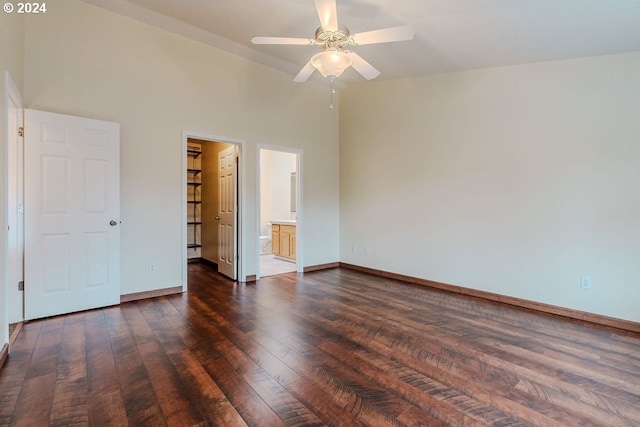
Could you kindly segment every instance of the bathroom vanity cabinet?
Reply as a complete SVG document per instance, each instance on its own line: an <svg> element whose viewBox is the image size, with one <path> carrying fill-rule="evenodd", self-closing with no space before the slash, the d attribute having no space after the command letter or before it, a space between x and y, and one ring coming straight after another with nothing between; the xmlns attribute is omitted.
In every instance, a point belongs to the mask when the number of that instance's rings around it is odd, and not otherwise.
<svg viewBox="0 0 640 427"><path fill-rule="evenodd" d="M272 222L271 228L272 232L272 252L275 257L293 261L296 259L296 225L291 223L280 222Z"/></svg>

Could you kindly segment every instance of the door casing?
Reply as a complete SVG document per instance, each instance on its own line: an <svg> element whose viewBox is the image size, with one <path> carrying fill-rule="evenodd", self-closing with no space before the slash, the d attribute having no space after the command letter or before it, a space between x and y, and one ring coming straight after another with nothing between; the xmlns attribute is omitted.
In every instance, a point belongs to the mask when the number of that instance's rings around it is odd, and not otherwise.
<svg viewBox="0 0 640 427"><path fill-rule="evenodd" d="M245 210L246 202L246 167L244 167L244 159L246 159L246 141L241 139L185 130L182 135L182 222L182 282L183 292L187 291L188 284L187 213L187 146L189 138L205 141L233 144L237 146L238 164L238 184L235 197L238 205L238 214L237 233L239 237L237 241L237 251L238 255L237 266L237 280L241 282L246 282L247 278L246 269L246 256L245 252L246 228L246 214Z"/></svg>
<svg viewBox="0 0 640 427"><path fill-rule="evenodd" d="M5 169L7 173L7 195L8 201L7 205L8 221L7 227L8 233L7 255L6 300L6 307L8 323L16 323L24 320L24 292L18 290L18 282L24 280L24 220L23 209L19 206L24 204L24 187L23 172L24 168L23 149L24 138L18 135L18 127L24 127L24 104L21 96L9 73L5 71L5 97L6 115L5 120L7 136L6 140L8 144Z"/></svg>
<svg viewBox="0 0 640 427"><path fill-rule="evenodd" d="M296 190L297 204L296 237L296 271L300 273L304 272L304 225L303 194L303 150L294 148L264 144L258 144L256 148L257 167L256 176L256 202L257 210L260 210L262 194L260 179L260 174L261 150L266 150L290 153L296 155ZM260 215L256 215L256 232L254 237L254 241L256 249L256 279L260 279Z"/></svg>

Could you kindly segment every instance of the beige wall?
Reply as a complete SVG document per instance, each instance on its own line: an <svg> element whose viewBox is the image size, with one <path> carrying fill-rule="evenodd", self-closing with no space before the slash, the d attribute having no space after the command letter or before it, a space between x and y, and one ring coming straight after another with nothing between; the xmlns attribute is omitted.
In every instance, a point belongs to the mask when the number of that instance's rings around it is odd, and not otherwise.
<svg viewBox="0 0 640 427"><path fill-rule="evenodd" d="M24 18L16 14L7 14L3 12L0 17L0 139L1 143L0 158L0 243L0 292L0 349L8 340L7 303L9 303L6 299L7 275L8 268L7 263L7 181L7 138L5 102L5 72L9 72L14 83L20 92L23 88L24 37Z"/></svg>
<svg viewBox="0 0 640 427"><path fill-rule="evenodd" d="M257 144L278 144L302 149L306 157L315 161L306 164L305 207L305 265L312 265L335 261L338 257L338 233L326 232L338 228L339 212L337 115L326 105L327 87L312 83L302 85L291 83L292 76L257 64L234 55L78 1L58 2L47 10L46 19L28 19L26 26L25 69L25 101L29 107L119 122L121 126L121 273L123 294L175 286L182 281L181 206L182 130L246 140L245 228L247 241L243 242L245 274L255 274L257 240L255 195ZM156 273L148 273L148 262L156 264Z"/></svg>
<svg viewBox="0 0 640 427"><path fill-rule="evenodd" d="M496 68L351 86L342 92L340 117L341 261L633 321L640 321L640 60L640 53ZM580 275L591 275L594 289L586 291L579 288Z"/></svg>

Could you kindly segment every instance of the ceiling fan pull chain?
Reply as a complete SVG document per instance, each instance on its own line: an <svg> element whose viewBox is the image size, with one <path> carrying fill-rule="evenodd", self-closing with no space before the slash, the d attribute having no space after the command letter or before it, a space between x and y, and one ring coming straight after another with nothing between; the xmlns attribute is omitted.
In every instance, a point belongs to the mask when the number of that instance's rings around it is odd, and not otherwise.
<svg viewBox="0 0 640 427"><path fill-rule="evenodd" d="M332 109L334 108L333 101L333 96L335 93L334 82L335 78L330 78L331 91L330 94L330 108Z"/></svg>

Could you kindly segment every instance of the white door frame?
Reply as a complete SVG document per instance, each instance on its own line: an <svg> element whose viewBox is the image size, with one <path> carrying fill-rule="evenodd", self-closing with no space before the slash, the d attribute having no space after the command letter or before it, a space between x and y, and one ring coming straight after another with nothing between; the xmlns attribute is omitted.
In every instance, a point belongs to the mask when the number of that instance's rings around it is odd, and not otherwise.
<svg viewBox="0 0 640 427"><path fill-rule="evenodd" d="M239 183L236 196L238 204L238 228L237 232L239 236L237 249L239 256L237 268L238 270L238 281L242 282L246 282L245 259L246 255L243 249L245 240L245 228L246 214L245 210L246 202L246 141L241 139L234 138L184 130L182 134L182 227L182 284L183 292L187 292L188 276L187 219L187 143L190 138L213 142L218 142L236 145L238 147L239 165Z"/></svg>
<svg viewBox="0 0 640 427"><path fill-rule="evenodd" d="M11 148L7 145L3 147L5 154L5 162L4 166L6 185L6 192L7 223L5 229L12 233L16 230L23 235L16 243L18 251L22 251L22 262L18 262L9 255L9 244L11 240L8 235L5 243L6 257L3 261L5 275L2 280L6 285L6 289L1 289L4 293L5 311L7 324L24 320L24 293L17 289L18 284L8 279L17 277L24 281L24 271L23 267L24 255L24 220L20 221L17 216L19 199L23 200L24 190L23 172L24 168L24 158L20 152L21 144L15 128L9 121L9 108L16 108L19 122L24 126L24 103L18 89L8 71L5 71L4 85L5 91L5 97L4 101L5 107L5 121L6 143L17 145ZM9 187L13 183L17 185L13 192ZM22 197L15 193L21 193ZM13 215L9 213L13 210Z"/></svg>
<svg viewBox="0 0 640 427"><path fill-rule="evenodd" d="M261 150L266 150L296 154L296 184L297 210L296 233L296 271L300 273L304 272L304 246L303 242L304 238L304 229L303 190L303 150L295 148L265 144L257 144L256 183L256 208L257 212L256 219L256 234L254 237L254 243L256 250L256 280L260 279L260 217L261 195L260 170L261 158Z"/></svg>

